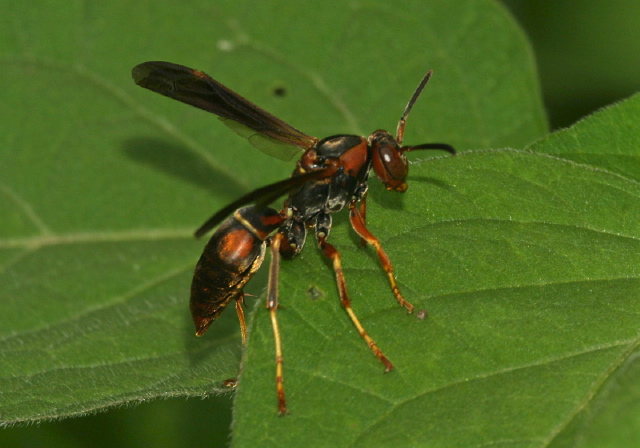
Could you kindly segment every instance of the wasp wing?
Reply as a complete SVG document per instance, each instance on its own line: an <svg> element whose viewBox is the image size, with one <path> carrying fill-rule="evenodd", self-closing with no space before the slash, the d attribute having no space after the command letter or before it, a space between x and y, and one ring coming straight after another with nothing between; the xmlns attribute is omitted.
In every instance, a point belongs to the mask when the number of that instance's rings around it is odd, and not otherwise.
<svg viewBox="0 0 640 448"><path fill-rule="evenodd" d="M240 136L248 140L251 145L268 155L283 161L290 161L300 155L300 150L292 145L260 133L234 120L222 117L218 117L223 124Z"/></svg>
<svg viewBox="0 0 640 448"><path fill-rule="evenodd" d="M278 142L304 149L311 147L319 140L298 130L236 93L202 72L188 67L172 63L159 61L150 61L135 66L132 70L132 76L136 84L163 95L215 114L227 120L232 120L245 126L269 140ZM288 160L300 150L296 150L291 156L287 155ZM234 124L233 129L238 132L237 128ZM249 136L250 142L253 137Z"/></svg>
<svg viewBox="0 0 640 448"><path fill-rule="evenodd" d="M238 208L248 204L253 203L260 207L265 207L278 198L297 189L309 181L329 177L337 171L333 167L332 167L309 172L258 188L241 197L217 212L195 231L195 236L199 238L215 227Z"/></svg>

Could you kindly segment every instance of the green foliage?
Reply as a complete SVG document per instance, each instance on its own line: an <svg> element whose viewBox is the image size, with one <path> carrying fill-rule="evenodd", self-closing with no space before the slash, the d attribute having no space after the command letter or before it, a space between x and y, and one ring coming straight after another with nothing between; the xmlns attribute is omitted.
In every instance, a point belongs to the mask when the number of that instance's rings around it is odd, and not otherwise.
<svg viewBox="0 0 640 448"><path fill-rule="evenodd" d="M100 3L56 8L44 2L7 2L0 37L6 67L0 75L7 92L0 105L5 118L0 147L0 416L3 426L55 420L161 397L192 397L223 393L222 381L240 374L233 412L232 439L235 446L464 446L502 443L511 446L566 446L578 439L619 445L638 438L640 428L624 409L637 402L638 283L640 214L637 155L640 96L606 109L567 130L548 136L531 55L521 32L504 10L491 1L376 1L310 5L282 0L267 2ZM360 248L343 214L336 216L331 241L340 249L355 312L397 369L387 375L352 326L339 303L331 269L310 241L300 258L282 265L280 323L284 346L286 385L291 415L277 418L272 327L260 301L253 307L248 348L242 355L235 313L227 310L202 339L195 339L187 307L190 274L204 244L190 234L212 212L252 188L287 177L292 166L265 156L205 113L135 87L128 74L132 66L146 60L167 60L197 67L303 131L319 136L348 132L367 134L380 126L392 130L416 84L429 67L436 73L408 119L405 142L447 141L461 151L457 157L413 153L408 192L403 195L387 192L373 179L369 199L369 226L388 251L405 297L429 315L422 321L398 308L373 250ZM260 296L265 276L252 281L252 292ZM204 412L203 425L227 422Z"/></svg>
<svg viewBox="0 0 640 448"><path fill-rule="evenodd" d="M547 155L511 150L465 152L456 158L425 161L413 171L438 180L438 186L414 181L404 203L402 229L395 230L393 212L375 208L376 226L388 230L385 242L397 265L400 284L419 308L428 308L430 318L421 322L397 309L389 292L385 300L371 300L385 290L385 279L375 276L375 261L353 249L345 250L346 273L364 324L396 365L397 371L385 375L342 314L334 297L324 297L321 302L334 302L331 315L315 311L321 304L304 299L306 284L295 281L308 272L302 263L285 271L281 289L304 303L280 312L282 327L294 335L287 342L288 390L293 414L282 424L254 427L255 416L273 414L274 393L265 372L273 355L269 353L270 329L267 316L257 315L251 345L247 351L236 403L235 434L238 440L261 440L261 445L295 445L301 426L310 425L305 434L310 446L323 446L328 435L311 429L320 419L333 429L348 421L349 431L335 431L329 440L339 446L420 446L425 439L435 446L468 446L470 439L481 445L507 438L515 446L533 446L588 434L588 428L621 403L634 387L627 374L637 350L638 314L638 290L640 187L634 179ZM596 117L571 130L577 135L589 132ZM254 403L250 397L261 392L272 401ZM307 255L309 267L320 265L321 261ZM326 277L318 267L312 281Z"/></svg>

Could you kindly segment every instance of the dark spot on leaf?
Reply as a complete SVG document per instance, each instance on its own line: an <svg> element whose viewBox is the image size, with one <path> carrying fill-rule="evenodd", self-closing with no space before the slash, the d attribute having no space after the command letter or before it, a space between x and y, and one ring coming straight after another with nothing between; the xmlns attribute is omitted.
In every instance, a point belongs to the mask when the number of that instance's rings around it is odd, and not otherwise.
<svg viewBox="0 0 640 448"><path fill-rule="evenodd" d="M282 97L286 96L287 92L286 88L281 86L280 86L273 88L272 92L274 96L278 97Z"/></svg>

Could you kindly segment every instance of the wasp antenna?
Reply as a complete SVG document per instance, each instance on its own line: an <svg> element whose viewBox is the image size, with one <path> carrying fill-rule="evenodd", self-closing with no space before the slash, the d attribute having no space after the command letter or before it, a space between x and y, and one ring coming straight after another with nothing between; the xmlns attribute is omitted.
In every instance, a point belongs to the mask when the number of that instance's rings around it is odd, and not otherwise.
<svg viewBox="0 0 640 448"><path fill-rule="evenodd" d="M425 75L411 97L399 122L397 127L396 140L399 146L402 144L403 136L407 117L411 110L413 106L419 97L430 78L432 74L433 70L429 70Z"/></svg>

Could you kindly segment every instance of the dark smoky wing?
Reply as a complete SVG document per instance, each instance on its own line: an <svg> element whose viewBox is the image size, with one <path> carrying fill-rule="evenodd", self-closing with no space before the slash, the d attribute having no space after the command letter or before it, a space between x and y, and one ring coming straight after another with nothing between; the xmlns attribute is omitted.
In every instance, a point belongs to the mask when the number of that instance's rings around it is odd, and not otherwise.
<svg viewBox="0 0 640 448"><path fill-rule="evenodd" d="M296 157L300 157L300 151L297 147L258 132L234 120L222 117L218 117L223 124L240 136L246 139L250 144L258 149L262 152L268 155L284 161L290 161Z"/></svg>
<svg viewBox="0 0 640 448"><path fill-rule="evenodd" d="M226 119L233 120L259 133L278 141L304 149L308 149L316 143L317 139L298 130L254 104L250 101L229 89L204 73L188 67L167 62L157 61L152 61L137 65L132 70L132 76L136 84L160 94L215 114Z"/></svg>
<svg viewBox="0 0 640 448"><path fill-rule="evenodd" d="M334 170L327 168L292 177L254 190L226 206L217 212L195 231L195 236L199 238L215 227L237 209L245 205L253 203L260 207L265 207L278 198L288 193L293 191L309 181L318 179L332 175Z"/></svg>

